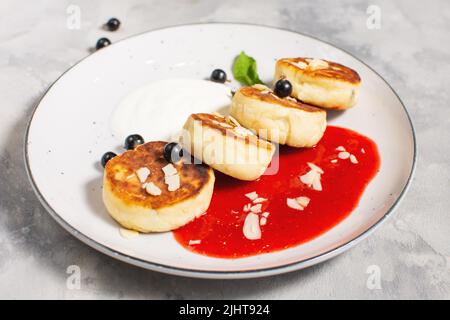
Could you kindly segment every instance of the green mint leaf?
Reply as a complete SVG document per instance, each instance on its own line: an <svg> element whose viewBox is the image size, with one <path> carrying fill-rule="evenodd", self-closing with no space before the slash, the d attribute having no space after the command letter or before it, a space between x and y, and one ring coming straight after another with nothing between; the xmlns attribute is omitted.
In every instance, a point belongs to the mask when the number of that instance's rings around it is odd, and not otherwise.
<svg viewBox="0 0 450 320"><path fill-rule="evenodd" d="M261 81L257 72L257 65L255 59L247 55L242 51L235 61L233 67L233 77L243 85L247 85L250 86L256 84L262 84L263 82Z"/></svg>

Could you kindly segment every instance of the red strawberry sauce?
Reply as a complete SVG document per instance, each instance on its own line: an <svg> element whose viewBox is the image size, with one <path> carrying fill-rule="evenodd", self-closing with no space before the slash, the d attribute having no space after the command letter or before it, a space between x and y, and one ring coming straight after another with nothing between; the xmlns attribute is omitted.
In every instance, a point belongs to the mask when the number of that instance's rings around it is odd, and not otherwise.
<svg viewBox="0 0 450 320"><path fill-rule="evenodd" d="M235 179L217 172L213 197L207 213L174 232L175 239L188 250L208 256L226 258L238 258L281 250L304 243L322 234L336 225L348 216L357 205L366 187L376 174L381 163L376 144L370 139L351 130L333 126L328 126L322 140L313 148L295 148L280 146L279 169L275 175L264 175L256 181L246 182ZM243 233L243 225L248 212L244 212L243 207L252 201L244 195L255 191L259 197L268 199L262 205L262 212L269 212L266 224L261 226L261 240L248 240ZM299 178L310 170L308 162L315 164L325 172L321 175L322 191L316 191L301 182ZM296 210L287 206L286 198L308 197L311 201L303 211ZM349 158L345 159L338 158L339 151L335 149L341 145L346 151L355 156L358 163L352 163ZM202 240L199 244L189 245L190 240ZM331 162L337 158L337 163Z"/></svg>

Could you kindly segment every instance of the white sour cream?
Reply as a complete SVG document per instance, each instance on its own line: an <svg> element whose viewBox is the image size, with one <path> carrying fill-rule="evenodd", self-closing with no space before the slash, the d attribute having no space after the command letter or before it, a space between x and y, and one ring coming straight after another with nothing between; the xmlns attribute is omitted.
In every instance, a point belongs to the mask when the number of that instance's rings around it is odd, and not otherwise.
<svg viewBox="0 0 450 320"><path fill-rule="evenodd" d="M170 140L178 135L188 117L193 113L209 113L215 111L226 114L231 101L231 89L225 85L204 80L192 79L169 79L152 82L129 93L120 103L112 114L110 123L113 134L122 142L129 134L140 134L146 141L159 140Z"/></svg>

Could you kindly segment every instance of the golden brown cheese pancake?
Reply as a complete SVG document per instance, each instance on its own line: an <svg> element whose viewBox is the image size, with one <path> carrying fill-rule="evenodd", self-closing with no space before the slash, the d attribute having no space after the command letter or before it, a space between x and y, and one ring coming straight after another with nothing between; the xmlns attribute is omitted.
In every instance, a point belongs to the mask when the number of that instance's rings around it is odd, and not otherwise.
<svg viewBox="0 0 450 320"><path fill-rule="evenodd" d="M192 114L187 120L184 126L184 130L181 143L195 157L217 170L240 180L256 180L265 172L270 163L275 150L275 146L269 142L259 138L252 132L243 127L233 117L227 117L217 114L212 114L201 113L197 114Z"/></svg>
<svg viewBox="0 0 450 320"><path fill-rule="evenodd" d="M326 127L326 112L322 109L303 103L291 97L283 98L278 97L268 87L261 85L255 85L251 87L241 87L235 94L232 100L230 114L240 122L244 126L255 131L260 137L276 143L285 144L295 147L311 147L317 144L322 137Z"/></svg>
<svg viewBox="0 0 450 320"><path fill-rule="evenodd" d="M103 185L103 201L108 211L115 220L125 228L143 232L159 232L172 230L182 226L204 213L208 208L212 195L215 178L213 170L205 165L188 164L182 161L176 164L172 168L162 155L166 142L156 141L146 143L115 157L108 162L105 167ZM163 172L163 167L168 173Z"/></svg>
<svg viewBox="0 0 450 320"><path fill-rule="evenodd" d="M274 79L275 82L281 79L286 79L290 81L293 87L292 96L306 103L325 108L332 109L347 109L355 105L357 98L357 93L361 80L357 72L347 67L337 63L320 59L304 58L284 58L277 61Z"/></svg>

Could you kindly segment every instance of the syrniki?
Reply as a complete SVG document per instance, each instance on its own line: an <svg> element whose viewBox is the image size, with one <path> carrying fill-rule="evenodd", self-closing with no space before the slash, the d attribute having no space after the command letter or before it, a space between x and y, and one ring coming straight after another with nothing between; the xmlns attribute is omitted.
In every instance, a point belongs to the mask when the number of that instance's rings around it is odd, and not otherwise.
<svg viewBox="0 0 450 320"><path fill-rule="evenodd" d="M181 142L185 149L197 158L217 170L240 180L256 180L265 172L270 163L275 150L275 146L269 142L259 138L251 131L243 127L232 117L227 117L217 114L212 114L200 113L198 114L192 114L186 121Z"/></svg>
<svg viewBox="0 0 450 320"><path fill-rule="evenodd" d="M173 164L166 161L163 156L163 151L166 143L161 141L146 143L113 158L105 166L103 185L103 201L110 215L125 228L143 232L159 232L172 230L184 225L205 212L209 206L213 191L215 178L213 170L206 166L180 162Z"/></svg>
<svg viewBox="0 0 450 320"><path fill-rule="evenodd" d="M261 85L255 85L251 87L243 87L233 96L230 114L239 121L242 125L255 131L261 137L270 141L295 147L312 147L321 139L326 128L326 112L319 108L302 103L291 97L281 98L275 95L268 87Z"/></svg>
<svg viewBox="0 0 450 320"><path fill-rule="evenodd" d="M337 63L320 59L304 58L284 58L277 61L275 70L274 83L280 79L286 79L291 82L293 89L292 96L306 103L330 109L347 109L355 105L357 97L357 91L360 85L360 77L357 72L347 67Z"/></svg>

